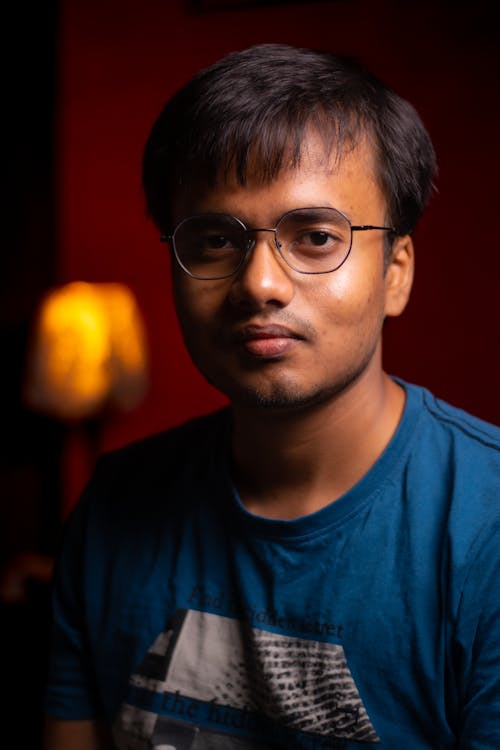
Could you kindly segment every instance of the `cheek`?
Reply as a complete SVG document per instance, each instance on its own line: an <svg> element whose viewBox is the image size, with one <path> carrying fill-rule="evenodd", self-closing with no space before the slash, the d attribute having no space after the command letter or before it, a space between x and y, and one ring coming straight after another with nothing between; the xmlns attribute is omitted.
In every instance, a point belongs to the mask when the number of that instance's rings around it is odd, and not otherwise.
<svg viewBox="0 0 500 750"><path fill-rule="evenodd" d="M173 295L178 318L183 331L187 336L192 329L200 340L200 330L203 326L217 318L225 297L226 291L221 282L204 282L191 279L187 274L173 276Z"/></svg>
<svg viewBox="0 0 500 750"><path fill-rule="evenodd" d="M338 326L356 328L369 328L372 321L378 321L383 314L384 304L384 283L381 269L373 268L356 269L346 267L325 278L322 284L317 286L316 290L317 308L318 312L323 311L321 315L325 326L326 332L332 323Z"/></svg>

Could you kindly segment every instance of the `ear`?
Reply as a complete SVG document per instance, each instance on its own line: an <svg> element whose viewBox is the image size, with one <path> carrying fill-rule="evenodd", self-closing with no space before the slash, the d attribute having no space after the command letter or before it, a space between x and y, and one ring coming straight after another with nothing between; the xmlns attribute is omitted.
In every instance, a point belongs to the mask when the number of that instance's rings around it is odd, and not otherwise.
<svg viewBox="0 0 500 750"><path fill-rule="evenodd" d="M391 257L385 276L386 289L385 312L385 316L398 316L403 312L408 302L413 282L414 272L414 248L412 239L408 234L401 237L397 237L393 243Z"/></svg>

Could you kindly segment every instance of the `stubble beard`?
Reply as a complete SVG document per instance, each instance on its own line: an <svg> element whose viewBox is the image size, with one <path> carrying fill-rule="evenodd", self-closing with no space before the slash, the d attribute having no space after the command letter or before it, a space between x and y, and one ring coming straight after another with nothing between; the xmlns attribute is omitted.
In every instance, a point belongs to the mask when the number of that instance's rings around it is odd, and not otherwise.
<svg viewBox="0 0 500 750"><path fill-rule="evenodd" d="M375 353L376 346L365 355L363 360L355 365L341 377L332 382L314 384L308 389L299 385L291 378L282 378L266 385L246 385L234 381L229 381L224 377L215 376L195 364L207 382L226 396L234 406L239 406L246 409L253 409L269 414L273 412L284 414L304 411L332 401L351 388L362 376L369 366Z"/></svg>

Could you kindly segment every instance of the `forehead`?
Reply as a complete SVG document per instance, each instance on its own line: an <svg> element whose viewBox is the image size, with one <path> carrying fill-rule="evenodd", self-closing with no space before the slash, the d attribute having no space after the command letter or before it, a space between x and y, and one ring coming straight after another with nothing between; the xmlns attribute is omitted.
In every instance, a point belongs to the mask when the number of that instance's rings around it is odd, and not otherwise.
<svg viewBox="0 0 500 750"><path fill-rule="evenodd" d="M292 152L286 154L279 170L273 178L266 177L265 165L261 164L256 154L250 154L244 180L233 170L221 172L213 184L203 183L195 179L184 183L182 191L177 194L174 210L174 220L178 221L195 213L218 211L244 216L241 211L246 210L246 218L250 218L251 206L255 202L257 212L261 213L263 203L269 202L275 217L280 210L285 212L294 208L311 206L332 205L350 214L355 208L355 196L359 197L359 203L366 203L369 194L372 199L374 194L383 202L382 191L378 181L374 149L368 140L364 139L355 144L345 144L341 151L326 144L319 134L311 132L303 140L299 158L294 160Z"/></svg>

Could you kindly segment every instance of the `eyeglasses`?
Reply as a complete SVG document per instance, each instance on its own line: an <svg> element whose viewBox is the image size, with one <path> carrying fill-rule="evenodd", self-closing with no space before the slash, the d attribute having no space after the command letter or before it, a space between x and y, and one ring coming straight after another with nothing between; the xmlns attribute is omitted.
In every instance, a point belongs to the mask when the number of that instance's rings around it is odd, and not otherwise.
<svg viewBox="0 0 500 750"><path fill-rule="evenodd" d="M352 247L352 232L357 231L379 230L390 232L397 231L392 227L368 225L353 226L347 217L337 209L327 207L298 208L285 213L279 220L274 228L249 228L239 219L230 215L215 213L199 214L184 219L176 227L171 235L161 235L161 241L170 242L177 261L183 270L191 277L202 280L214 280L227 278L237 273L256 244L255 232L273 232L276 247L281 257L289 267L302 274L322 274L336 271L346 260Z"/></svg>

